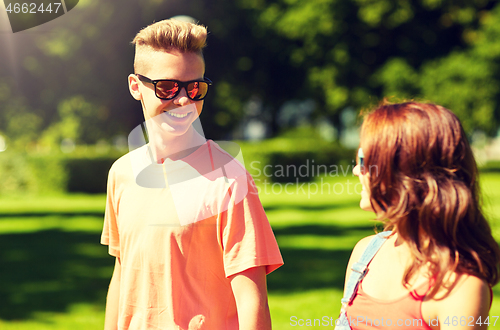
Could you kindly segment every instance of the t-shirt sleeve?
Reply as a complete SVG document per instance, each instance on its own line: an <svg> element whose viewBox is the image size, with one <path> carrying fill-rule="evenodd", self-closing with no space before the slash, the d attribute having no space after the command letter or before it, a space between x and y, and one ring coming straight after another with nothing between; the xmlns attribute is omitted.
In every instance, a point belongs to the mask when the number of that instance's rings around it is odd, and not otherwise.
<svg viewBox="0 0 500 330"><path fill-rule="evenodd" d="M116 176L113 167L109 171L107 186L107 193L106 204L103 229L101 237L101 244L108 245L109 254L116 257L120 258L120 244L118 228L117 223L117 209L115 201L116 180Z"/></svg>
<svg viewBox="0 0 500 330"><path fill-rule="evenodd" d="M223 247L223 254L225 273L227 277L241 272L253 267L266 266L267 275L284 264L275 237L261 203L253 180L247 172L246 174L237 179L231 187L231 200L236 202L232 205L230 201L227 211L222 214L224 223L222 235ZM240 198L238 195L241 191L246 195Z"/></svg>

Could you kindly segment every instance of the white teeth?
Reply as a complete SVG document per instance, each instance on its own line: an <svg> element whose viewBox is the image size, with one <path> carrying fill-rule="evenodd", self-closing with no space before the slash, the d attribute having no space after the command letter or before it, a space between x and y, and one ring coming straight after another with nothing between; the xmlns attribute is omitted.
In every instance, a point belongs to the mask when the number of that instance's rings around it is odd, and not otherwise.
<svg viewBox="0 0 500 330"><path fill-rule="evenodd" d="M177 118L183 118L187 116L188 115L187 113L181 114L171 112L167 112L169 115Z"/></svg>

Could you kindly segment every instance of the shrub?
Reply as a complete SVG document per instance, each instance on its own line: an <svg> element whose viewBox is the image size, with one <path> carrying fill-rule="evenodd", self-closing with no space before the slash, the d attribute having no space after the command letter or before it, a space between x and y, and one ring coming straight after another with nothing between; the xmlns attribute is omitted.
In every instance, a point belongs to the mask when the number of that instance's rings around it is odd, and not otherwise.
<svg viewBox="0 0 500 330"><path fill-rule="evenodd" d="M73 153L65 154L60 152L38 153L30 153L11 150L0 153L0 194L25 193L73 192L96 193L106 193L106 188L108 171L115 160L119 158L123 153L111 149L99 152L95 147L78 147ZM324 174L326 168L331 165L344 166L352 164L356 152L345 148L336 143L329 143L320 139L310 138L275 138L254 143L250 142L220 143L221 147L226 148L229 153L235 156L240 152L243 157L246 168L255 179L261 181L266 180L276 182L303 182L310 181L316 176L321 165Z"/></svg>
<svg viewBox="0 0 500 330"><path fill-rule="evenodd" d="M304 182L311 181L314 177L319 175L318 170L322 173L329 171L331 165L344 166L352 164L355 153L353 150L347 149L336 143L331 143L316 139L296 139L276 138L256 143L244 142L239 142L242 150L246 168L253 177L257 180L269 180L275 182Z"/></svg>
<svg viewBox="0 0 500 330"><path fill-rule="evenodd" d="M0 154L0 179L2 183L0 187L0 194L32 193L36 194L72 192L97 193L104 193L106 190L107 174L111 165L122 153L114 152L104 155L96 155L93 151L76 152L69 154L64 154L60 152L40 153L28 153L23 151L9 150Z"/></svg>

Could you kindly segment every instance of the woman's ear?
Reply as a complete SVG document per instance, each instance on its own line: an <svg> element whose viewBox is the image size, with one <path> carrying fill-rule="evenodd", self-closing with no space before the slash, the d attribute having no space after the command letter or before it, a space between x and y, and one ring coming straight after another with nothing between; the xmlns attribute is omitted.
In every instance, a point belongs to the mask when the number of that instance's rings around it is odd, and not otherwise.
<svg viewBox="0 0 500 330"><path fill-rule="evenodd" d="M129 90L132 96L137 100L141 100L142 98L142 94L139 89L139 81L138 77L134 74L130 74L128 77L128 80Z"/></svg>

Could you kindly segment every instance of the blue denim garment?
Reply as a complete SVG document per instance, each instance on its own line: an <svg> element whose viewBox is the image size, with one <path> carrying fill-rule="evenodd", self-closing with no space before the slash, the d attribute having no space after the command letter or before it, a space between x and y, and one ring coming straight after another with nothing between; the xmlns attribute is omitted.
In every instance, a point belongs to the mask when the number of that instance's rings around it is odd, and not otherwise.
<svg viewBox="0 0 500 330"><path fill-rule="evenodd" d="M368 270L368 265L392 232L390 231L386 231L378 234L371 240L359 260L353 264L351 273L346 285L344 292L344 296L341 300L342 305L339 317L335 322L335 330L351 330L351 328L346 313L347 306L351 303L355 296L359 284L365 276Z"/></svg>

